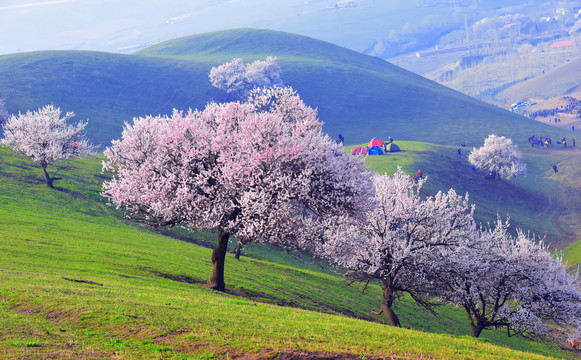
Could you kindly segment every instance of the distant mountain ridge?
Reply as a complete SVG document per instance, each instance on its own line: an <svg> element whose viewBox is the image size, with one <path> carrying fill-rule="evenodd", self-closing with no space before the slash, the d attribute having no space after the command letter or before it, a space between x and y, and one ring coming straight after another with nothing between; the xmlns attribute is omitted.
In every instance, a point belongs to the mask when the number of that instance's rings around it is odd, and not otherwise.
<svg viewBox="0 0 581 360"><path fill-rule="evenodd" d="M80 51L47 51L0 56L0 96L5 98L8 110L14 112L37 108L50 102L66 111L75 111L79 118L89 118L88 131L98 144L108 145L111 139L120 138L123 121L130 121L133 117L151 114L169 114L172 109L203 108L208 101L224 101L224 93L209 84L208 75L210 68L237 57L249 61L270 55L278 57L284 83L293 86L309 106L317 107L326 132L334 139L341 132L349 143L360 143L377 136L455 145L460 144L479 145L489 133L509 136L524 145L530 133L559 137L560 131L499 109L444 87L379 59L311 38L277 31L249 29L236 29L190 36L160 43L130 55Z"/></svg>

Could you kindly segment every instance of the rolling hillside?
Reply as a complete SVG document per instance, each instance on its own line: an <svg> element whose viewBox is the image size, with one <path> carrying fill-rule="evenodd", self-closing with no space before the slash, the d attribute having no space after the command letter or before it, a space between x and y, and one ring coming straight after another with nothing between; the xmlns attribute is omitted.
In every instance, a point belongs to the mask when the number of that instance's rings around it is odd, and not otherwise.
<svg viewBox="0 0 581 360"><path fill-rule="evenodd" d="M497 94L497 97L507 99L507 102L511 103L521 99L530 98L545 99L557 97L573 93L579 93L581 84L581 59L575 59L561 66L554 70L520 83L516 84Z"/></svg>
<svg viewBox="0 0 581 360"><path fill-rule="evenodd" d="M205 287L211 268L209 249L155 233L125 221L98 194L101 182L108 175L100 174L100 158L67 162L56 190L44 186L39 171L33 163L16 156L5 148L0 148L0 324L0 359L123 358L202 359L250 359L269 358L292 359L375 359L393 357L399 359L513 359L574 358L576 354L557 345L534 342L492 330L484 331L482 339L468 338L469 327L463 312L454 308L442 309L438 318L421 311L405 298L396 307L406 329L396 329L385 325L386 318L372 316L368 311L377 307L381 300L381 290L374 283L361 295L362 285L348 286L337 276L307 268L290 255L277 251L276 256L294 264L290 266L273 261L272 251L263 248L263 260L246 257L237 262L229 254L226 265L227 293L216 293Z"/></svg>
<svg viewBox="0 0 581 360"><path fill-rule="evenodd" d="M282 32L263 30L240 29L197 35L161 43L131 55L75 51L48 51L0 56L0 96L6 99L8 111L15 112L37 108L50 102L66 111L75 111L79 118L89 118L88 131L98 144L108 145L110 140L120 136L123 122L138 116L169 113L172 109L203 108L208 101L223 99L223 93L210 86L207 76L212 67L238 57L248 61L270 55L279 57L285 83L294 87L308 104L318 108L320 119L326 123L324 129L333 139L341 132L348 143L360 143L377 136L455 145L462 143L469 145L480 144L486 135L493 133L512 137L517 143L525 145L531 133L560 138L560 131L507 112L451 90L381 60L314 39Z"/></svg>
<svg viewBox="0 0 581 360"><path fill-rule="evenodd" d="M363 143L375 136L428 142L450 147L442 147L430 158L417 160L425 173L440 174L432 180L441 191L453 187L460 191L484 194L478 200L486 211L483 220L492 219L496 214L519 214L514 220L561 247L572 243L581 237L581 226L578 222L581 206L579 196L580 156L571 149L564 151L557 147L549 151L531 148L526 139L532 134L554 138L569 137L570 133L499 109L441 86L381 60L314 39L287 33L262 30L241 29L196 35L165 42L131 55L76 51L51 51L0 56L0 96L6 98L8 110L15 112L37 108L50 102L66 111L76 111L78 119L89 118L88 132L98 145L108 146L111 140L120 137L123 122L149 114L169 114L172 109L203 108L208 101L225 99L225 93L209 85L208 76L210 68L239 56L249 61L271 55L278 56L284 81L298 90L305 102L317 108L325 129L333 138L342 132L348 144ZM480 146L487 134L494 133L511 137L524 153L529 169L528 179L515 181L519 186L478 181L466 182L471 176L446 163L447 157L455 152L454 146L466 143L465 154L474 146ZM559 180L550 174L553 163L560 165ZM518 191L521 185L532 191L529 197ZM496 201L490 202L486 196L488 192L496 194Z"/></svg>

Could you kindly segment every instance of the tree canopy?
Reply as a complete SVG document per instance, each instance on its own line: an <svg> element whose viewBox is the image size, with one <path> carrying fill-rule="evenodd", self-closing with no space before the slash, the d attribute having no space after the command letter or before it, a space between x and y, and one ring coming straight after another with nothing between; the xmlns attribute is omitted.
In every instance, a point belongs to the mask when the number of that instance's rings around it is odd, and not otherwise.
<svg viewBox="0 0 581 360"><path fill-rule="evenodd" d="M483 330L489 328L506 329L508 336L518 334L531 337L548 335L550 323L556 323L562 326L578 326L578 322L581 318L581 294L577 277L568 274L561 256L553 256L542 241L538 241L518 228L515 236L510 235L508 219L504 224L499 217L494 228L480 230L468 245L460 248L448 257L448 261L435 264L443 282L441 296L450 303L462 307L466 311L474 338L478 337Z"/></svg>
<svg viewBox="0 0 581 360"><path fill-rule="evenodd" d="M328 238L335 239L326 243L323 249L325 256L350 271L345 275L353 280L368 282L375 279L381 282L384 293L384 300L379 313L385 312L393 326L400 326L399 320L392 308L393 303L402 293L408 293L421 305L430 310L435 281L438 275L432 271L431 263L445 261L450 248L454 248L465 242L471 237L474 230L473 207L468 205L468 198L457 195L453 189L446 193L439 192L436 196L423 199L420 195L420 190L425 179L420 179L416 184L400 167L393 177L383 174L376 174L373 178L376 189L375 206L368 209L367 221L340 227L334 230L336 236Z"/></svg>
<svg viewBox="0 0 581 360"><path fill-rule="evenodd" d="M243 59L236 58L231 61L211 69L209 76L210 81L213 86L223 90L232 95L237 99L246 99L252 90L258 88L281 87L283 83L280 76L281 70L276 61L276 57L269 56L264 60L257 60L251 63L245 64Z"/></svg>

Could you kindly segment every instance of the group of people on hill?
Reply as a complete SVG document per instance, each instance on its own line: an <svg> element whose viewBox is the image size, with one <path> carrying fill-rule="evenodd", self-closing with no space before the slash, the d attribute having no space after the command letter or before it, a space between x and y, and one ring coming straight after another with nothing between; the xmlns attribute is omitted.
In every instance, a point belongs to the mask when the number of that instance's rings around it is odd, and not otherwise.
<svg viewBox="0 0 581 360"><path fill-rule="evenodd" d="M537 110L529 113L529 117L533 119L540 116L541 117L555 116L560 113L569 114L574 114L581 118L581 101L575 98L568 96L561 98L567 102L565 105L558 106L552 109L547 109ZM555 117L554 119L549 119L549 123L552 120L556 123L561 122L561 120L559 117Z"/></svg>
<svg viewBox="0 0 581 360"><path fill-rule="evenodd" d="M528 140L532 147L541 147L539 146L545 147L549 147L552 143L551 139L549 137L545 137L541 136L537 138L534 134L532 136L528 138Z"/></svg>
<svg viewBox="0 0 581 360"><path fill-rule="evenodd" d="M552 143L552 142L551 138L547 137L542 137L542 136L537 138L534 134L532 136L528 138L528 140L532 147L541 147L539 146L545 147L549 147ZM564 137L558 141L557 140L557 144L562 144L566 149L567 147L567 141L565 137ZM576 139L572 138L572 146L575 147L575 140Z"/></svg>

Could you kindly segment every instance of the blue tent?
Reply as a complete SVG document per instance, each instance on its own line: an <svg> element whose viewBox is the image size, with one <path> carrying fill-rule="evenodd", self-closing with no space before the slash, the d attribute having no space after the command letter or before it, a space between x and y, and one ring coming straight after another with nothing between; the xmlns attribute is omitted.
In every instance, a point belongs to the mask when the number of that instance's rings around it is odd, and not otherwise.
<svg viewBox="0 0 581 360"><path fill-rule="evenodd" d="M368 151L368 155L382 155L384 154L382 149L381 148L377 146L372 146Z"/></svg>

